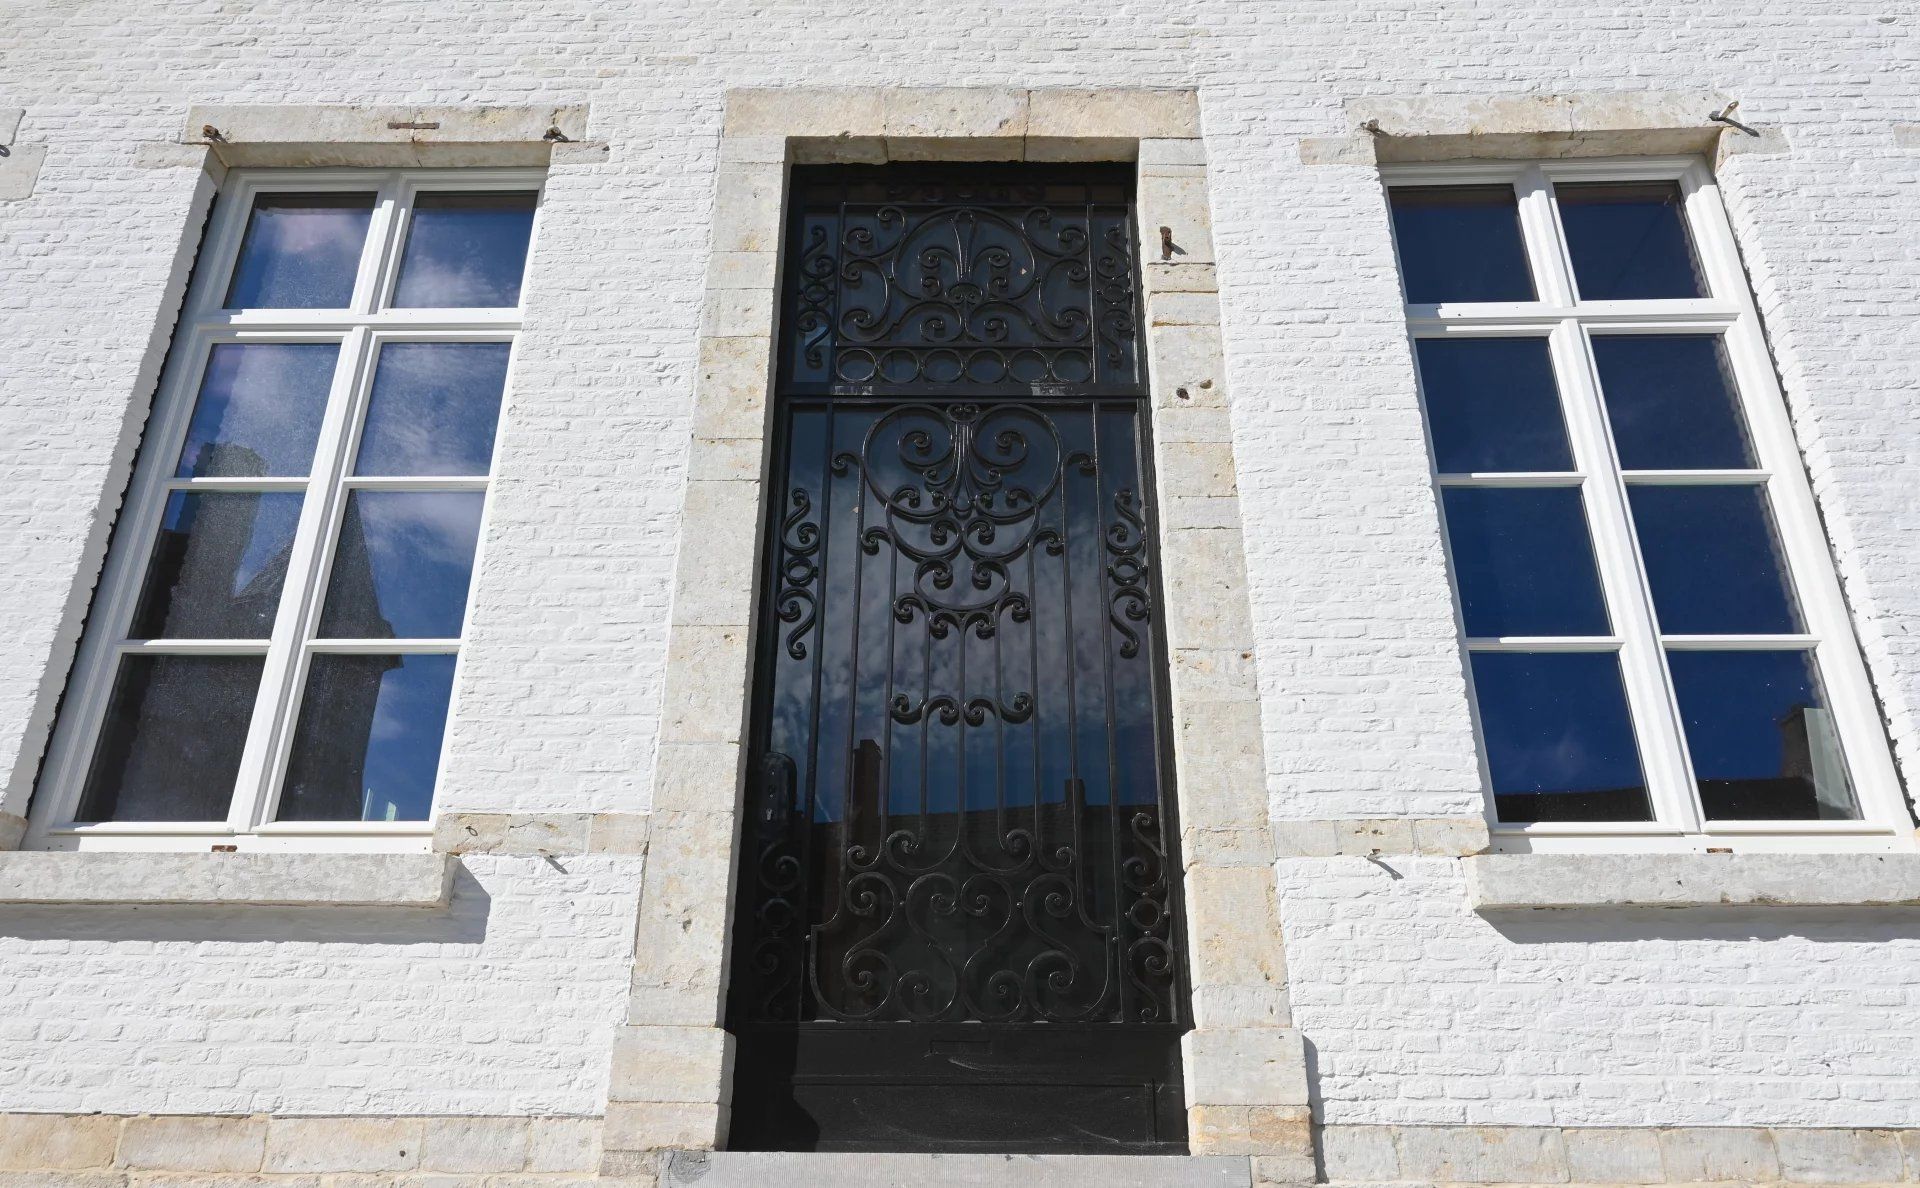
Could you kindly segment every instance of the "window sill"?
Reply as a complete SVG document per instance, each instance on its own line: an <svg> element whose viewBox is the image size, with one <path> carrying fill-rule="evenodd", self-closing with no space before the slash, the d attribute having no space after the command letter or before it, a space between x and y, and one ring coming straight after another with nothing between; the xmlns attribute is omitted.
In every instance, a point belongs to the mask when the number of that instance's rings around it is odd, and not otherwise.
<svg viewBox="0 0 1920 1188"><path fill-rule="evenodd" d="M60 852L18 851L0 853L0 905L220 906L441 908L450 901L453 861L447 854L251 853Z"/></svg>
<svg viewBox="0 0 1920 1188"><path fill-rule="evenodd" d="M1920 853L1574 854L1542 854L1484 854L1465 858L1469 906L1480 912L1533 909L1628 908L1920 906Z"/></svg>

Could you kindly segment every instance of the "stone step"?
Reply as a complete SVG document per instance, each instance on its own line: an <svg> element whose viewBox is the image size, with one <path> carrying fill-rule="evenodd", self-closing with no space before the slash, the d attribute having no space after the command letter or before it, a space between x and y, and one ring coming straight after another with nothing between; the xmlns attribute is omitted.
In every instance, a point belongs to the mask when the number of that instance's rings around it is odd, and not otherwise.
<svg viewBox="0 0 1920 1188"><path fill-rule="evenodd" d="M1028 1155L736 1152L676 1152L670 1157L663 1184L670 1188L1025 1188L1251 1188L1250 1159L1227 1156Z"/></svg>

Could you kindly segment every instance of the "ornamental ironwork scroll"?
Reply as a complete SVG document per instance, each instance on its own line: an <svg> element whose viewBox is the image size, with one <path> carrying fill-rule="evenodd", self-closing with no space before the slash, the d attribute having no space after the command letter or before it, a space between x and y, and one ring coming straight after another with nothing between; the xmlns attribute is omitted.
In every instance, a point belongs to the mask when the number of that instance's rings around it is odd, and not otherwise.
<svg viewBox="0 0 1920 1188"><path fill-rule="evenodd" d="M731 1019L742 1024L784 1021L1186 1023L1161 659L1131 207L1125 179L1094 169L1066 183L1010 166L955 180L845 171L797 171L768 551Z"/></svg>
<svg viewBox="0 0 1920 1188"><path fill-rule="evenodd" d="M969 389L984 393L1125 394L1142 388L1135 239L1124 172L1090 167L1068 182L1015 168L978 167L945 176L846 171L795 184L781 379L788 389L902 394Z"/></svg>

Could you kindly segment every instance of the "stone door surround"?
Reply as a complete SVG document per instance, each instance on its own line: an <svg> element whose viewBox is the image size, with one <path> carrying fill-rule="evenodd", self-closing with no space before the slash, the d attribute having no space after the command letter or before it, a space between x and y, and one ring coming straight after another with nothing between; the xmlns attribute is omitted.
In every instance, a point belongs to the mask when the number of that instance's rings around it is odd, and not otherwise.
<svg viewBox="0 0 1920 1188"><path fill-rule="evenodd" d="M1311 1178L1313 1170L1303 1043L1291 1026L1272 862L1254 650L1198 103L1192 90L744 89L729 91L719 153L709 266L699 340L693 431L669 639L665 695L629 1015L615 1043L604 1147L608 1172L639 1166L658 1150L720 1148L727 1135L731 1039L721 1027L752 663L753 608L768 457L769 407L785 191L791 164L908 161L1136 161L1170 678L1194 1029L1183 1046L1193 1152L1256 1156L1263 1179Z"/></svg>

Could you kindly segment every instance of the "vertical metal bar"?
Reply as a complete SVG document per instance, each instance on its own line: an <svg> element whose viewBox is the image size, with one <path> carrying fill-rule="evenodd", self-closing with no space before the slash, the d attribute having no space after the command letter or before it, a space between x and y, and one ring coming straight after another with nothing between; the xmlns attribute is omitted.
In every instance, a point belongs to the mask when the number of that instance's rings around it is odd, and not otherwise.
<svg viewBox="0 0 1920 1188"><path fill-rule="evenodd" d="M1110 974L1114 978L1123 1017L1128 996L1122 966L1123 955L1124 919L1119 790L1115 732L1115 713L1111 647L1112 633L1104 619L1099 621L1108 773L1108 803L1110 859L1107 875L1111 882L1113 931L1110 941ZM1095 504L1094 529L1096 557L1100 557L1106 546L1105 530L1102 524L1105 501L1104 471L1101 466L1099 405L1096 401L1092 407ZM1103 576L1098 587L1102 606L1110 606L1105 564L1099 568Z"/></svg>

